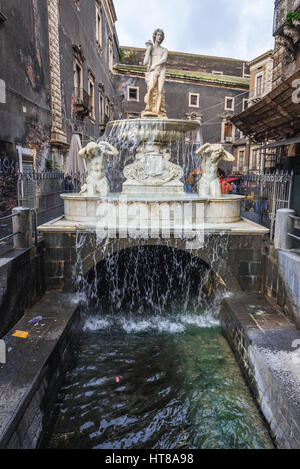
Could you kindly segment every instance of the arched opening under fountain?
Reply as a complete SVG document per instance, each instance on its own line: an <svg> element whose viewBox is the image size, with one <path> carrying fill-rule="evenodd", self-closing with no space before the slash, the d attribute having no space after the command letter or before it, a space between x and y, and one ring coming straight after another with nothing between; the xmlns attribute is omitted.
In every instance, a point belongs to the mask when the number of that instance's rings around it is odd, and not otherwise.
<svg viewBox="0 0 300 469"><path fill-rule="evenodd" d="M112 252L94 266L86 276L83 286L88 303L89 315L118 317L118 315L134 317L138 320L154 317L159 318L170 317L178 317L182 318L186 315L200 315L209 308L217 315L217 301L225 290L225 284L207 263L198 256L186 251L170 246L138 244L134 246Z"/></svg>

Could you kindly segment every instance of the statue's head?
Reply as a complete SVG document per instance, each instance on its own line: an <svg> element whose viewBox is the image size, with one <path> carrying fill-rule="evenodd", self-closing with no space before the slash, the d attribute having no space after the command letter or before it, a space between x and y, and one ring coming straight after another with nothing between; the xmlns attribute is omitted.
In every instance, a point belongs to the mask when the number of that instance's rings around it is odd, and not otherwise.
<svg viewBox="0 0 300 469"><path fill-rule="evenodd" d="M160 45L164 40L165 36L165 35L163 30L158 28L158 29L155 30L153 34L153 42L155 43L157 36L159 36L158 41Z"/></svg>

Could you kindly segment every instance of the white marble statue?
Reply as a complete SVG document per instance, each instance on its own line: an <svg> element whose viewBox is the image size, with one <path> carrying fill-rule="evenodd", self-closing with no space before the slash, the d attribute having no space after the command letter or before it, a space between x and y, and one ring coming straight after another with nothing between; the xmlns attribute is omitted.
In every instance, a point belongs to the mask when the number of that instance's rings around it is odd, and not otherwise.
<svg viewBox="0 0 300 469"><path fill-rule="evenodd" d="M218 144L211 144L207 143L197 150L196 153L199 157L201 161L202 176L198 184L198 192L200 197L205 197L220 198L222 194L221 192L221 188L219 179L217 175L217 172L220 161L223 160L231 162L235 161L235 157L224 149L222 145Z"/></svg>
<svg viewBox="0 0 300 469"><path fill-rule="evenodd" d="M142 117L156 117L165 118L167 117L165 109L165 99L164 86L166 74L166 65L168 57L168 50L160 46L163 41L165 36L162 29L156 29L153 34L153 44L150 39L146 44L146 53L144 61L144 65L147 66L147 71L145 75L145 79L147 84L147 93L144 100L146 105L146 110L142 113Z"/></svg>
<svg viewBox="0 0 300 469"><path fill-rule="evenodd" d="M97 143L91 142L79 152L80 157L84 158L87 162L88 176L86 182L81 189L80 193L81 195L100 196L107 196L109 193L109 184L104 172L104 160L106 156L118 156L118 151L112 145L104 141Z"/></svg>

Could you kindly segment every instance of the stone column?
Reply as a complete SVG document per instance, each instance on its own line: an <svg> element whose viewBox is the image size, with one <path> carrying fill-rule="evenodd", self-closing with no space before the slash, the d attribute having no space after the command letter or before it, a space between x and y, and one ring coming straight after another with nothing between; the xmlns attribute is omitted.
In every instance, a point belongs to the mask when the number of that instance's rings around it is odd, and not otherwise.
<svg viewBox="0 0 300 469"><path fill-rule="evenodd" d="M24 249L32 247L32 221L31 210L28 208L21 207L17 207L12 209L12 215L19 214L12 218L13 222L13 233L15 234L14 238L14 249Z"/></svg>
<svg viewBox="0 0 300 469"><path fill-rule="evenodd" d="M62 126L62 108L61 85L60 47L59 40L59 0L48 0L48 25L49 47L50 69L51 104L52 123L51 136L51 143L58 146L67 144L67 138Z"/></svg>
<svg viewBox="0 0 300 469"><path fill-rule="evenodd" d="M278 209L276 215L275 236L274 243L276 249L287 250L292 249L293 243L293 238L287 235L289 233L293 233L293 221L290 217L290 215L295 215L295 211L290 209Z"/></svg>

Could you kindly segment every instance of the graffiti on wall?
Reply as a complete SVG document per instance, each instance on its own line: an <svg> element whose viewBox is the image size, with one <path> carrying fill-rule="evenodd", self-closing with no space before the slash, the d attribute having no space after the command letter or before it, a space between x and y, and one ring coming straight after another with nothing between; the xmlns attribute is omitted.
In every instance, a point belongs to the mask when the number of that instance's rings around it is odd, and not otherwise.
<svg viewBox="0 0 300 469"><path fill-rule="evenodd" d="M15 161L14 159L7 156L0 156L0 174L14 174L15 172Z"/></svg>

